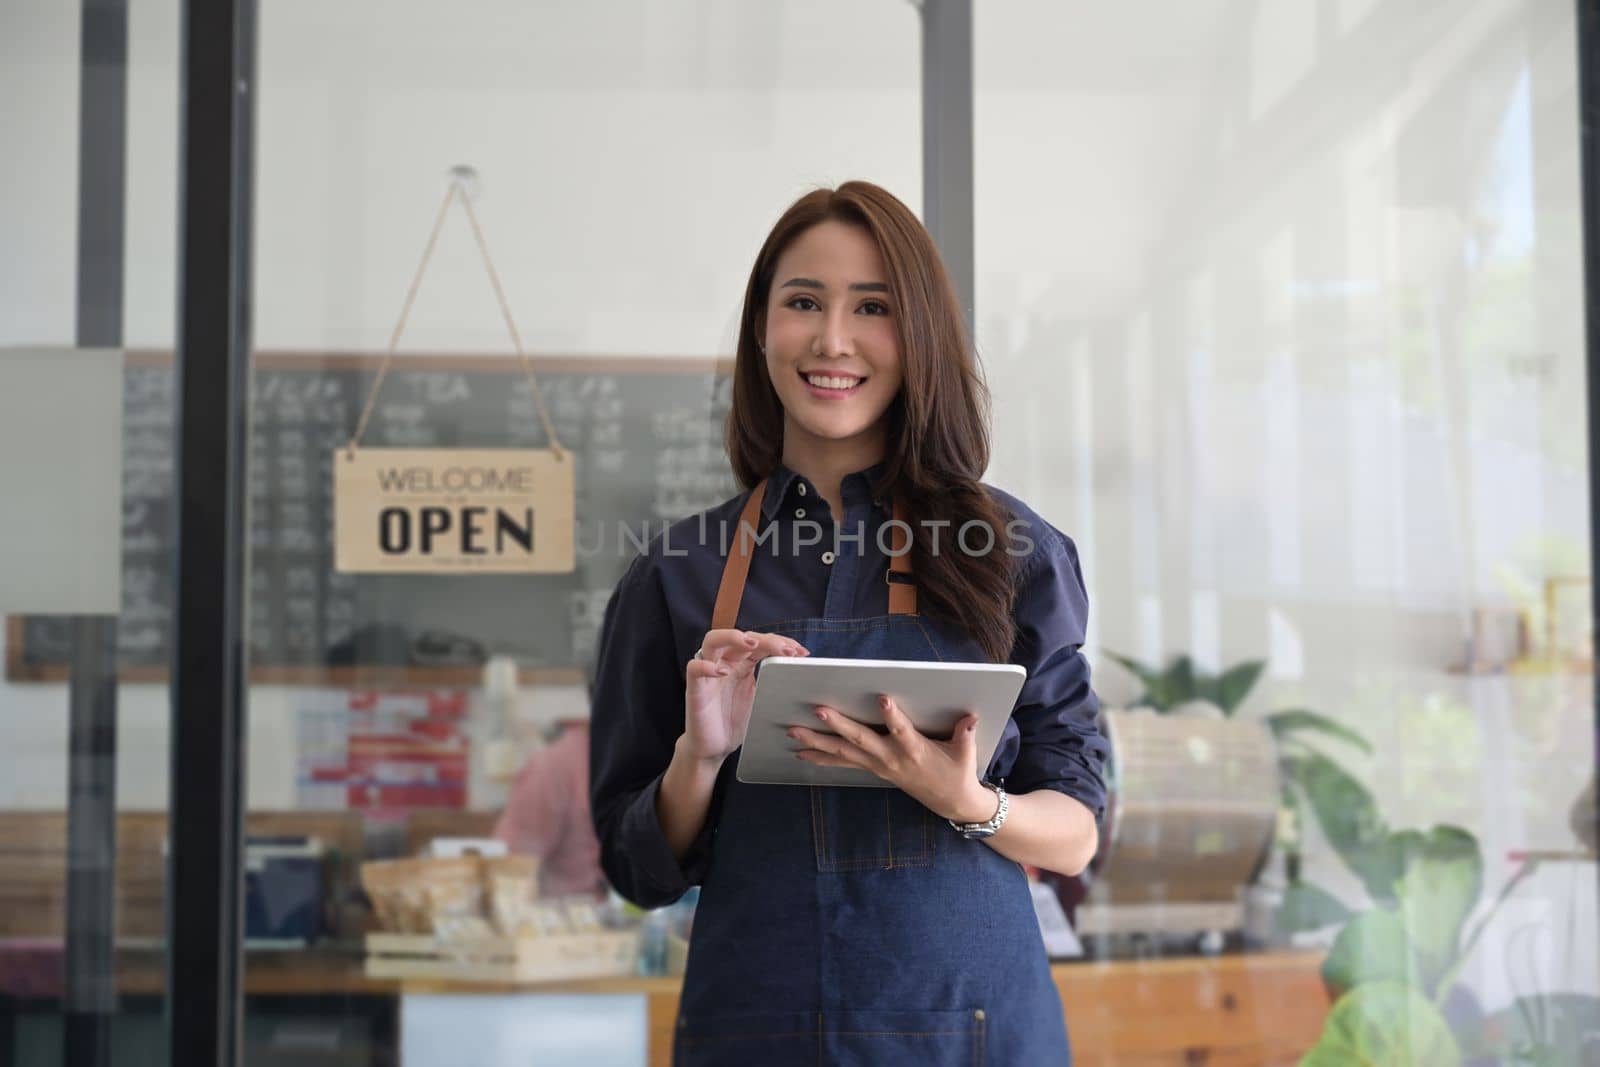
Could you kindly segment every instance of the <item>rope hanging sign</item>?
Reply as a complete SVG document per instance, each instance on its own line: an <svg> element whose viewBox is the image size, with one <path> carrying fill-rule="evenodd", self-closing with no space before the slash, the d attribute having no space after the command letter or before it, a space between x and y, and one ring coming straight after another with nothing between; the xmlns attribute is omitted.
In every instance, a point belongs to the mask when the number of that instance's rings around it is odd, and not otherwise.
<svg viewBox="0 0 1600 1067"><path fill-rule="evenodd" d="M575 456L561 446L473 208L477 176L470 166L451 170L450 181L381 364L350 442L333 453L335 493L335 570L346 573L410 573L455 574L560 573L574 571ZM545 449L428 449L360 448L360 444L449 210L460 199L526 378L549 446Z"/></svg>

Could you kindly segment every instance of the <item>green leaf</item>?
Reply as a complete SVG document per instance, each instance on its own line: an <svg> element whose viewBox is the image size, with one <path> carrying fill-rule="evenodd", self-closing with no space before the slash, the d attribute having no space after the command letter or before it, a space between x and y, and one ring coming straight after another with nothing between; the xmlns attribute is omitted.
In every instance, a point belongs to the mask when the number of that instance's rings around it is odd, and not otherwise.
<svg viewBox="0 0 1600 1067"><path fill-rule="evenodd" d="M1349 868L1361 878L1375 900L1385 901L1393 900L1393 885L1404 869L1388 847L1388 833L1370 791L1331 759L1313 749L1284 755L1280 758L1286 775L1305 794L1326 838Z"/></svg>
<svg viewBox="0 0 1600 1067"><path fill-rule="evenodd" d="M1454 972L1458 971L1471 956L1474 949L1500 907L1522 882L1533 876L1541 866L1541 861L1535 859L1524 862L1512 877L1504 883L1495 898L1480 916L1472 932L1467 935L1449 974L1441 982L1440 990L1447 994L1454 979Z"/></svg>
<svg viewBox="0 0 1600 1067"><path fill-rule="evenodd" d="M1113 652L1106 652L1110 657L1125 668L1144 684L1145 691L1138 700L1138 704L1146 704L1161 712L1167 711L1180 704L1198 698L1192 660L1186 655L1177 657L1162 669L1152 668L1133 659Z"/></svg>
<svg viewBox="0 0 1600 1067"><path fill-rule="evenodd" d="M1151 695L1161 684L1162 672L1158 669L1150 667L1132 658L1108 651L1107 655L1130 672L1143 684L1145 691L1136 703L1140 704L1153 703ZM1158 710L1166 710L1160 705L1155 705Z"/></svg>
<svg viewBox="0 0 1600 1067"><path fill-rule="evenodd" d="M1321 967L1324 983L1336 997L1366 983L1384 981L1411 982L1414 970L1405 924L1398 912L1385 908L1378 908L1357 914L1339 933Z"/></svg>
<svg viewBox="0 0 1600 1067"><path fill-rule="evenodd" d="M1138 661L1126 656L1107 650L1106 654L1112 659L1121 665L1147 685L1152 677L1158 672L1154 669L1150 668Z"/></svg>
<svg viewBox="0 0 1600 1067"><path fill-rule="evenodd" d="M1408 858L1415 849L1409 842L1411 838L1422 836L1415 831L1409 830L1396 833L1387 833L1352 852L1347 861L1352 870L1361 878L1369 894L1379 903L1392 906L1397 903L1396 886L1405 871Z"/></svg>
<svg viewBox="0 0 1600 1067"><path fill-rule="evenodd" d="M1457 958L1462 928L1469 914L1478 901L1483 887L1483 864L1477 839L1465 830L1450 826L1436 826L1427 834L1406 834L1404 872L1394 887L1418 967L1422 988L1429 993L1439 993L1437 985Z"/></svg>
<svg viewBox="0 0 1600 1067"><path fill-rule="evenodd" d="M1418 990L1402 981L1382 981L1360 986L1340 998L1330 1011L1320 1040L1300 1062L1300 1067L1459 1067L1461 1055L1446 1020Z"/></svg>
<svg viewBox="0 0 1600 1067"><path fill-rule="evenodd" d="M1247 661L1228 670L1216 681L1213 699L1227 714L1232 715L1256 685L1266 665L1266 661Z"/></svg>
<svg viewBox="0 0 1600 1067"><path fill-rule="evenodd" d="M1176 658L1163 673L1153 678L1148 696L1158 709L1165 711L1198 697L1195 683L1192 660L1185 654Z"/></svg>
<svg viewBox="0 0 1600 1067"><path fill-rule="evenodd" d="M1319 713L1304 709L1291 709L1274 713L1265 717L1276 738L1280 741L1302 731L1319 732L1347 742L1366 754L1372 754L1372 747L1366 739L1349 727Z"/></svg>
<svg viewBox="0 0 1600 1067"><path fill-rule="evenodd" d="M1277 918L1277 927L1280 933L1288 934L1301 931L1318 929L1350 919L1352 913L1346 906L1330 893L1310 883L1300 882L1286 888Z"/></svg>

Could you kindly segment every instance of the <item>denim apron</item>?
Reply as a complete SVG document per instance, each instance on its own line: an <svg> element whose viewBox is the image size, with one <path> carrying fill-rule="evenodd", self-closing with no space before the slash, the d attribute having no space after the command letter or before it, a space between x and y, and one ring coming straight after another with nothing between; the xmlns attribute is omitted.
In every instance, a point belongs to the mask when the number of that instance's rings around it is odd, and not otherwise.
<svg viewBox="0 0 1600 1067"><path fill-rule="evenodd" d="M815 1067L819 1064L934 1067L987 1064L1028 1067L1071 1064L1063 1014L1023 869L979 840L963 839L946 821L897 788L749 785L736 779L737 752L724 762L711 854L693 924L674 1045L674 1063L686 1067ZM822 618L746 623L744 628L787 635L819 657L968 661L983 659L974 642L917 614L904 530L890 527L896 541L888 581L890 614L862 619ZM749 563L749 545L742 533L724 568L712 628L735 627ZM750 494L740 526L756 529L765 480Z"/></svg>

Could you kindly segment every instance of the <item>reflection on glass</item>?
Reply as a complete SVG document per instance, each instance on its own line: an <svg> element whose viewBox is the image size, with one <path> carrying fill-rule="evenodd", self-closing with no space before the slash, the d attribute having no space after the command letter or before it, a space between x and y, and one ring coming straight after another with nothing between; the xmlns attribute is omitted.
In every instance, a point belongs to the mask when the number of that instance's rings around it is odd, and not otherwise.
<svg viewBox="0 0 1600 1067"><path fill-rule="evenodd" d="M251 525L249 810L293 846L320 849L322 923L310 945L251 943L249 1027L272 1038L247 1050L247 1063L272 1063L278 1049L319 1047L342 1062L662 1062L693 901L644 916L603 886L588 803L588 677L606 604L629 558L668 522L733 495L722 438L735 319L755 247L777 208L807 185L869 175L914 201L920 190L917 10L905 3L513 5L475 1L447 12L422 4L262 8ZM453 203L428 241L454 167L480 176L473 211L557 440L575 456L575 568L566 574L351 574L336 567L333 467L377 385L360 449L547 449L551 442L468 218ZM392 368L378 387L377 368L398 337Z"/></svg>
<svg viewBox="0 0 1600 1067"><path fill-rule="evenodd" d="M117 5L99 5L87 19L79 6L26 1L0 15L0 93L18 102L0 123L7 159L7 192L0 204L0 586L4 670L0 698L5 744L0 759L0 1062L25 1067L161 1063L168 1058L164 997L169 691L165 667L172 648L165 624L174 569L163 547L173 472L171 358L137 346L170 348L175 308L170 227L153 241L142 222L176 202L173 145L136 117L156 112L175 121L176 29L151 8L134 15ZM128 327L153 318L161 325L153 336Z"/></svg>
<svg viewBox="0 0 1600 1067"><path fill-rule="evenodd" d="M1241 1010L1252 1054L1421 1064L1518 1053L1531 1062L1585 1062L1600 1013L1591 785L1594 772L1580 222L1571 5L1476 2L1434 8L1367 0L1191 10L1175 20L1017 4L977 11L979 334L1002 421L1018 428L998 449L993 480L1057 505L1044 513L1077 539L1095 584L1090 636L1114 734L1120 732L1118 811L1090 884L1062 890L1104 934L1091 950L1113 955L1219 949L1256 979ZM1186 874L1214 842L1224 797L1185 800L1152 767L1182 767L1187 783L1208 772L1196 753L1216 721L1271 724L1282 792L1269 848L1220 913L1196 915ZM1207 680L1253 660L1264 667L1235 712ZM1244 759L1242 739L1220 748L1222 763Z"/></svg>

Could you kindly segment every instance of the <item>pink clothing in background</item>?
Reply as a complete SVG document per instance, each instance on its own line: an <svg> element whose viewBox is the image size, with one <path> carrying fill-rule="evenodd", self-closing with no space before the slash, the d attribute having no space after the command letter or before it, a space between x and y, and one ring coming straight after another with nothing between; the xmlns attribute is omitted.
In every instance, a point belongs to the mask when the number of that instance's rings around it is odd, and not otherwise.
<svg viewBox="0 0 1600 1067"><path fill-rule="evenodd" d="M599 862L599 845L591 820L589 798L589 723L569 723L558 738L533 754L519 773L494 833L514 853L540 856L540 895L603 894L604 878Z"/></svg>

